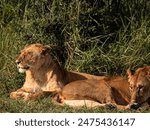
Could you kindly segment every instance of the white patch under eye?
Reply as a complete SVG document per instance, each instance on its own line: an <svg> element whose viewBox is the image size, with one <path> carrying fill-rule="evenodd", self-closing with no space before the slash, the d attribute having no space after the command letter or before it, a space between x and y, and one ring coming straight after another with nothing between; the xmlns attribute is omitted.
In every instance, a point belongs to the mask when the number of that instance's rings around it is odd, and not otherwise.
<svg viewBox="0 0 150 130"><path fill-rule="evenodd" d="M20 73L25 73L26 71L26 69L18 68L20 69L18 69Z"/></svg>

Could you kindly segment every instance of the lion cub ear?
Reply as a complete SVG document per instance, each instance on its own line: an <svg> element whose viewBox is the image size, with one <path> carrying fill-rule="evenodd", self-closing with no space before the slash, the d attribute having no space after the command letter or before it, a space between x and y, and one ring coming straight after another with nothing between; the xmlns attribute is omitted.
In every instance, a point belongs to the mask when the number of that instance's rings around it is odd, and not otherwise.
<svg viewBox="0 0 150 130"><path fill-rule="evenodd" d="M52 53L51 52L51 47L47 45L43 45L45 46L42 48L41 54L44 55Z"/></svg>
<svg viewBox="0 0 150 130"><path fill-rule="evenodd" d="M134 73L130 71L132 70L128 69L127 72L128 77L131 77L133 74Z"/></svg>

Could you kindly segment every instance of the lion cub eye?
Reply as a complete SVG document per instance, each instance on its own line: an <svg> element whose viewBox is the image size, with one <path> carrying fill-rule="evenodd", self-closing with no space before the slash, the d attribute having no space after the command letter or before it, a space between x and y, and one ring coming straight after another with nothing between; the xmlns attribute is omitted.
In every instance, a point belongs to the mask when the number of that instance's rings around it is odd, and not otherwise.
<svg viewBox="0 0 150 130"><path fill-rule="evenodd" d="M139 90L142 90L143 88L143 86L141 85L139 85Z"/></svg>

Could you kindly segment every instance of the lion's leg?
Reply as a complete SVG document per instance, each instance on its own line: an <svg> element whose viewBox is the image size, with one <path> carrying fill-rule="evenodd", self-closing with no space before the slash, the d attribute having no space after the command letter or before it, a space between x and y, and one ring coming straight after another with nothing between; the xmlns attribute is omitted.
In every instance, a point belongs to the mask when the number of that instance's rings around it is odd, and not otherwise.
<svg viewBox="0 0 150 130"><path fill-rule="evenodd" d="M65 100L61 103L59 104L63 105L67 105L71 107L75 107L76 108L86 106L88 108L103 107L110 107L108 106L112 107L115 107L120 110L124 110L129 109L127 106L115 104L113 103L104 103L102 104L98 102L91 100Z"/></svg>
<svg viewBox="0 0 150 130"><path fill-rule="evenodd" d="M43 93L42 92L32 93L25 92L21 91L19 92L15 91L17 92L11 92L10 94L10 98L13 99L17 99L15 100L20 99L22 99L26 101L28 100L32 100L37 98L43 95Z"/></svg>
<svg viewBox="0 0 150 130"><path fill-rule="evenodd" d="M113 106L113 104L111 102L111 97L108 96L106 100L107 100L105 104L105 102L103 103L98 102L90 99L85 99L87 98L77 95L78 96L72 95L65 95L65 96L60 93L60 95L59 93L55 99L56 100L58 104L63 105L67 105L71 107L81 107L86 106L88 108L103 107L109 106Z"/></svg>
<svg viewBox="0 0 150 130"><path fill-rule="evenodd" d="M106 106L108 104L102 104L95 101L89 100L65 100L61 103L64 105L67 105L71 107L75 107L76 108L86 106L88 108L102 107Z"/></svg>
<svg viewBox="0 0 150 130"><path fill-rule="evenodd" d="M18 91L12 92L10 94L10 98L12 99L16 99L16 100L18 99L22 99L26 101L26 100L30 100L35 99L38 97L42 96L44 93L43 91L31 92L31 89L28 90L28 89L21 88L17 90Z"/></svg>
<svg viewBox="0 0 150 130"><path fill-rule="evenodd" d="M129 105L121 105L117 104L113 98L111 100L111 104L119 110L124 110L129 109Z"/></svg>

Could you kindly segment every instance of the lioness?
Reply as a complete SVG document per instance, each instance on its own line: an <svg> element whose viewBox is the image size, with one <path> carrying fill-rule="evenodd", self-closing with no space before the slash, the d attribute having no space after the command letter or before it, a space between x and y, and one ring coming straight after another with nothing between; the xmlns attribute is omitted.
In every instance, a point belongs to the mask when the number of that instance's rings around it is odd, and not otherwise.
<svg viewBox="0 0 150 130"><path fill-rule="evenodd" d="M130 101L131 95L130 96L129 85L128 80L122 77L108 77L102 80L95 80L91 79L87 80L81 80L70 83L65 86L60 93L57 98L57 101L62 104L67 104L67 105L75 107L87 105L85 106L90 107L104 106L108 104L110 104L117 107L119 109L126 109L127 106Z"/></svg>
<svg viewBox="0 0 150 130"><path fill-rule="evenodd" d="M129 105L129 106L133 107L137 107L142 106L149 107L150 103L150 66L145 66L145 67L137 69L133 75L129 69L128 72L128 80L130 84L131 97L131 101Z"/></svg>
<svg viewBox="0 0 150 130"><path fill-rule="evenodd" d="M73 82L68 84L64 87L59 95L58 94L57 101L62 104L66 104L74 107L87 105L85 106L90 107L104 106L108 104L111 104L119 109L123 109L138 108L139 106L144 107L145 105L149 107L150 103L150 66L146 66L137 70L136 71L133 75L129 69L127 71L128 76L128 80L124 78L120 77L108 77L104 79L97 81L99 80L82 80Z"/></svg>
<svg viewBox="0 0 150 130"><path fill-rule="evenodd" d="M40 44L36 43L38 44L32 44L25 46L25 47L21 52L21 53L16 60L18 70L22 73L25 72L26 74L25 82L24 83L22 87L16 91L10 93L10 98L14 99L18 99L21 98L25 100L33 99L34 98L42 94L44 93L42 92L59 92L63 86L69 83L77 80L92 79L102 79L105 77L103 76L96 76L84 73L72 72L67 71L60 67L58 63L52 59L51 54L51 49L49 46Z"/></svg>

